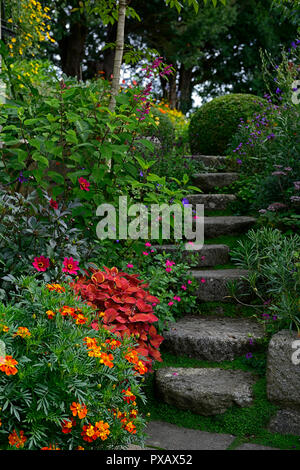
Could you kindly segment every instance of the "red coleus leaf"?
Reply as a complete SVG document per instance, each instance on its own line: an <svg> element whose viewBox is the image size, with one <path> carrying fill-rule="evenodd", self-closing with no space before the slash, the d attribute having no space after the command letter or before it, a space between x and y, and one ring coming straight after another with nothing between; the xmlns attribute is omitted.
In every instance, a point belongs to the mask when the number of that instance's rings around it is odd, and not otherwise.
<svg viewBox="0 0 300 470"><path fill-rule="evenodd" d="M140 312L151 312L153 311L152 306L148 304L141 300L138 300L136 303L136 305Z"/></svg>
<svg viewBox="0 0 300 470"><path fill-rule="evenodd" d="M142 313L138 314L137 314L131 317L129 317L129 321L132 322L154 322L158 321L158 318L154 315L151 313L146 313L148 314Z"/></svg>
<svg viewBox="0 0 300 470"><path fill-rule="evenodd" d="M97 271L99 272L95 272L91 277L91 280L96 284L100 284L104 282L105 280L105 276L101 271Z"/></svg>
<svg viewBox="0 0 300 470"><path fill-rule="evenodd" d="M110 308L106 310L105 311L104 319L105 323L110 323L114 321L118 315L118 312L114 308Z"/></svg>

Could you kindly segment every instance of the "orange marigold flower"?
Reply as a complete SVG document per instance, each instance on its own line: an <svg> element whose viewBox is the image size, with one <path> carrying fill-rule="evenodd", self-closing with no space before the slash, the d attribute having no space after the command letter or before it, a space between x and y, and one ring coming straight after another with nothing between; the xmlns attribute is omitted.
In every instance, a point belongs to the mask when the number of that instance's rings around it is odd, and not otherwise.
<svg viewBox="0 0 300 470"><path fill-rule="evenodd" d="M122 343L120 341L116 340L113 339L113 340L108 339L104 342L108 344L111 350L113 350L120 346Z"/></svg>
<svg viewBox="0 0 300 470"><path fill-rule="evenodd" d="M126 424L125 429L126 430L131 433L134 434L136 433L136 428L134 424L130 421Z"/></svg>
<svg viewBox="0 0 300 470"><path fill-rule="evenodd" d="M81 314L78 314L76 317L76 323L77 325L82 324L86 324L88 320L88 318Z"/></svg>
<svg viewBox="0 0 300 470"><path fill-rule="evenodd" d="M72 428L72 427L76 425L76 421L73 419L69 420L63 420L62 423L62 432L66 434L71 432Z"/></svg>
<svg viewBox="0 0 300 470"><path fill-rule="evenodd" d="M95 427L97 436L101 438L101 440L105 440L107 439L109 434L110 434L109 428L109 424L108 423L104 423L104 421L100 421L95 423Z"/></svg>
<svg viewBox="0 0 300 470"><path fill-rule="evenodd" d="M134 402L136 398L136 397L131 391L129 387L127 390L123 389L122 392L123 394L124 392L123 400L127 402L127 403Z"/></svg>
<svg viewBox="0 0 300 470"><path fill-rule="evenodd" d="M134 369L139 372L138 373L142 375L146 373L148 370L146 366L144 365L142 361L138 361L138 362L134 368Z"/></svg>
<svg viewBox="0 0 300 470"><path fill-rule="evenodd" d="M14 336L19 336L23 338L31 336L31 334L28 329L27 327L18 327L18 328L17 332L12 336L16 337Z"/></svg>
<svg viewBox="0 0 300 470"><path fill-rule="evenodd" d="M55 312L51 310L47 310L46 313L48 317L48 319L53 319L55 316Z"/></svg>
<svg viewBox="0 0 300 470"><path fill-rule="evenodd" d="M18 371L16 367L14 366L19 363L9 355L8 354L5 358L1 357L0 358L0 371L7 373L5 374L8 375L15 375Z"/></svg>
<svg viewBox="0 0 300 470"><path fill-rule="evenodd" d="M86 415L87 413L87 409L86 405L82 405L79 403L74 402L70 405L70 409L72 412L74 417L78 415L79 419L83 419Z"/></svg>
<svg viewBox="0 0 300 470"><path fill-rule="evenodd" d="M83 340L83 341L86 345L88 349L93 349L93 348L97 347L97 340L95 338L85 337Z"/></svg>
<svg viewBox="0 0 300 470"><path fill-rule="evenodd" d="M131 363L137 364L139 359L139 357L138 353L134 350L128 350L127 354L125 355L125 359L129 361Z"/></svg>
<svg viewBox="0 0 300 470"><path fill-rule="evenodd" d="M96 346L92 348L88 351L88 356L91 357L102 357L101 347L100 346Z"/></svg>
<svg viewBox="0 0 300 470"><path fill-rule="evenodd" d="M84 447L80 446L79 446L75 449L78 450L84 450Z"/></svg>
<svg viewBox="0 0 300 470"><path fill-rule="evenodd" d="M52 284L47 284L46 287L47 287L49 291L63 292L65 292L65 288L59 284L54 283Z"/></svg>
<svg viewBox="0 0 300 470"><path fill-rule="evenodd" d="M100 363L102 363L110 368L112 368L114 365L112 361L114 358L112 354L110 354L102 353L101 356Z"/></svg>
<svg viewBox="0 0 300 470"><path fill-rule="evenodd" d="M132 418L136 418L138 413L138 410L134 409L133 408L130 412L130 417Z"/></svg>
<svg viewBox="0 0 300 470"><path fill-rule="evenodd" d="M87 424L89 425L84 425L82 430L81 435L85 441L90 442L91 442L97 438L97 433L95 427L91 424Z"/></svg>
<svg viewBox="0 0 300 470"><path fill-rule="evenodd" d="M19 434L21 435L18 435L15 429L14 429L12 433L11 433L8 438L10 446L14 446L17 448L23 447L27 439L24 435L24 431L21 430Z"/></svg>
<svg viewBox="0 0 300 470"><path fill-rule="evenodd" d="M66 316L68 315L73 316L75 313L75 308L74 308L67 306L63 306L63 308L59 309L59 313L60 312L62 316Z"/></svg>

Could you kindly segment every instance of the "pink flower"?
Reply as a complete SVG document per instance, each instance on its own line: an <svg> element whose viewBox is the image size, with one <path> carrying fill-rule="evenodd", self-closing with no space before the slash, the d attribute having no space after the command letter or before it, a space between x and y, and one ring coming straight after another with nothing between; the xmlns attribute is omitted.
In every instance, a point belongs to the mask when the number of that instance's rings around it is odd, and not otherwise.
<svg viewBox="0 0 300 470"><path fill-rule="evenodd" d="M150 250L152 254L153 253L156 251L153 249Z"/></svg>
<svg viewBox="0 0 300 470"><path fill-rule="evenodd" d="M144 255L146 256L150 254L147 252L143 252L143 256Z"/></svg>
<svg viewBox="0 0 300 470"><path fill-rule="evenodd" d="M183 285L180 287L184 290L186 290L188 288L184 285Z"/></svg>
<svg viewBox="0 0 300 470"><path fill-rule="evenodd" d="M206 280L202 278L201 281L201 283L205 283L206 281Z"/></svg>
<svg viewBox="0 0 300 470"><path fill-rule="evenodd" d="M151 243L147 242L145 244L146 247L151 247Z"/></svg>
<svg viewBox="0 0 300 470"><path fill-rule="evenodd" d="M182 299L178 296L174 296L173 299L178 301L179 303L181 300Z"/></svg>
<svg viewBox="0 0 300 470"><path fill-rule="evenodd" d="M201 260L205 260L205 258L207 257L203 256L202 255Z"/></svg>
<svg viewBox="0 0 300 470"><path fill-rule="evenodd" d="M165 268L166 272L172 272L172 268L166 268L166 270Z"/></svg>
<svg viewBox="0 0 300 470"><path fill-rule="evenodd" d="M188 280L188 284L191 284L193 282L190 280Z"/></svg>
<svg viewBox="0 0 300 470"><path fill-rule="evenodd" d="M33 263L32 263L35 269L37 269L37 271L46 271L46 269L50 266L50 262L49 258L43 257L45 256L41 256L35 258Z"/></svg>
<svg viewBox="0 0 300 470"><path fill-rule="evenodd" d="M134 267L133 264L127 264L128 269L129 268L133 268Z"/></svg>
<svg viewBox="0 0 300 470"><path fill-rule="evenodd" d="M64 267L63 267L62 271L69 274L74 274L76 275L79 268L78 263L79 265L79 262L74 260L71 256L70 258L65 257L63 263Z"/></svg>
<svg viewBox="0 0 300 470"><path fill-rule="evenodd" d="M170 267L175 264L175 262L168 260L167 259L165 265L168 267Z"/></svg>
<svg viewBox="0 0 300 470"><path fill-rule="evenodd" d="M83 190L87 191L91 190L89 188L90 184L87 180L82 177L78 178L78 181L80 185L80 189Z"/></svg>
<svg viewBox="0 0 300 470"><path fill-rule="evenodd" d="M171 301L167 304L170 306L171 306L175 303Z"/></svg>

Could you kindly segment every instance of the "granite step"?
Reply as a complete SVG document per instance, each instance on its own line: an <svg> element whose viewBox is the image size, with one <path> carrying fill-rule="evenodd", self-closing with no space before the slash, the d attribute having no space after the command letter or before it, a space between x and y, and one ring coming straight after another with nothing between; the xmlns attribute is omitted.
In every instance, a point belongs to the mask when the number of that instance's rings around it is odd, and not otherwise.
<svg viewBox="0 0 300 470"><path fill-rule="evenodd" d="M155 376L155 384L158 399L166 403L179 409L186 410L199 415L206 416L210 416L222 414L229 408L235 405L242 407L246 407L251 406L253 399L253 394L252 387L256 381L256 377L252 373L239 370L227 370L219 368L197 368L165 367L156 371Z"/></svg>
<svg viewBox="0 0 300 470"><path fill-rule="evenodd" d="M145 431L147 437L145 443L146 449L153 448L165 450L225 450L232 444L235 439L235 436L228 434L215 433L186 428L162 421L152 421L147 424Z"/></svg>
<svg viewBox="0 0 300 470"><path fill-rule="evenodd" d="M205 210L226 210L228 207L228 205L236 200L236 196L229 194L194 194L186 196L186 198L190 204L194 205L197 204L203 204Z"/></svg>
<svg viewBox="0 0 300 470"><path fill-rule="evenodd" d="M215 238L222 235L236 235L249 230L256 222L256 218L247 216L214 216L212 217L204 217L204 234L205 238Z"/></svg>
<svg viewBox="0 0 300 470"><path fill-rule="evenodd" d="M198 161L204 164L205 167L217 170L219 167L223 167L228 165L229 161L227 157L225 156L217 156L197 155L184 155L183 159L184 158L191 160Z"/></svg>
<svg viewBox="0 0 300 470"><path fill-rule="evenodd" d="M234 282L238 283L238 294L244 293L243 278L247 277L249 271L240 269L221 269L215 270L190 270L189 273L191 275L197 280L198 284L195 294L200 301L229 301L233 300L229 296L228 283ZM244 282L246 286L246 279Z"/></svg>
<svg viewBox="0 0 300 470"><path fill-rule="evenodd" d="M228 186L234 182L239 179L239 174L235 172L228 172L224 173L220 172L221 173L198 173L193 176L193 185L198 187L204 192L211 192L216 188L220 188Z"/></svg>
<svg viewBox="0 0 300 470"><path fill-rule="evenodd" d="M221 244L220 245L212 244L210 245L205 245L199 250L192 250L194 251L184 250L182 252L182 257L187 261L192 260L196 263L194 267L213 267L219 265L226 264L230 261L229 250L229 246ZM160 253L164 252L171 255L178 254L179 247L176 245L162 245L153 247Z"/></svg>
<svg viewBox="0 0 300 470"><path fill-rule="evenodd" d="M205 317L198 315L188 315L169 325L169 329L163 333L164 339L162 345L163 349L173 354L180 356L185 356L196 359L215 362L230 361L234 360L235 358L254 351L259 347L260 341L264 339L265 335L264 328L255 320L243 318Z"/></svg>

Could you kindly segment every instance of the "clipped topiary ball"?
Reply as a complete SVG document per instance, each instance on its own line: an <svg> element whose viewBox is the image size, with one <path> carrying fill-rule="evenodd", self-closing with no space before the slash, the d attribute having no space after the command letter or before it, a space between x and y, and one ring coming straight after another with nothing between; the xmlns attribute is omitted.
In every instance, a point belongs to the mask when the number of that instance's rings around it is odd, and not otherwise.
<svg viewBox="0 0 300 470"><path fill-rule="evenodd" d="M245 120L253 118L253 114L257 112L261 112L266 105L267 107L267 101L254 95L248 94L230 94L216 98L202 106L192 115L189 128L189 139L191 152L194 154L215 155L223 155L226 151L227 147L238 128L241 117Z"/></svg>

